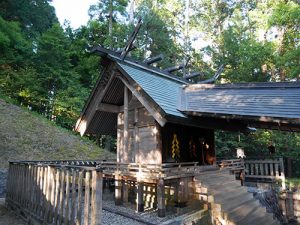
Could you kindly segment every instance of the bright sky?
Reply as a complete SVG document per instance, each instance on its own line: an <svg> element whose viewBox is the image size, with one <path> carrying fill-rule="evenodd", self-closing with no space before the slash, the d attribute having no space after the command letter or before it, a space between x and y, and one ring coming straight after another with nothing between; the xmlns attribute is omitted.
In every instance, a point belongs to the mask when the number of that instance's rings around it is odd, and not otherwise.
<svg viewBox="0 0 300 225"><path fill-rule="evenodd" d="M71 27L75 29L81 26L86 24L89 18L88 13L89 6L96 3L99 0L52 0L52 4L55 8L57 17L62 26L65 20L66 20L70 21L71 25Z"/></svg>

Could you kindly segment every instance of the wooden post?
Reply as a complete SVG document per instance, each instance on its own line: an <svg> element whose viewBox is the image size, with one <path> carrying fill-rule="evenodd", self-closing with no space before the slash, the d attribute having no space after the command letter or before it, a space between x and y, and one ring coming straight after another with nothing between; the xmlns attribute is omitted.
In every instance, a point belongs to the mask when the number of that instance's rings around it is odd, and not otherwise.
<svg viewBox="0 0 300 225"><path fill-rule="evenodd" d="M53 222L53 218L55 207L54 209L55 193L55 171L56 169L52 167L50 167L50 172L51 186L50 203L50 210L49 215L51 224Z"/></svg>
<svg viewBox="0 0 300 225"><path fill-rule="evenodd" d="M62 225L64 220L63 219L64 204L65 198L64 199L65 191L65 184L64 186L65 178L65 169L62 169L61 172L61 177L60 194L60 200L59 207L60 205L59 212L59 224Z"/></svg>
<svg viewBox="0 0 300 225"><path fill-rule="evenodd" d="M121 162L128 162L128 153L129 133L128 116L129 112L128 105L129 104L128 97L128 89L124 84L124 132L123 130L124 139L123 144L124 142L123 151L123 159L122 157Z"/></svg>
<svg viewBox="0 0 300 225"><path fill-rule="evenodd" d="M265 176L269 176L270 172L269 174L268 163L266 163L264 164L265 170Z"/></svg>
<svg viewBox="0 0 300 225"><path fill-rule="evenodd" d="M127 203L128 201L128 181L124 179L122 179L122 192L123 196L122 197L123 203Z"/></svg>
<svg viewBox="0 0 300 225"><path fill-rule="evenodd" d="M115 177L115 205L122 205L122 187L121 176L118 174L116 174Z"/></svg>
<svg viewBox="0 0 300 225"><path fill-rule="evenodd" d="M71 203L71 207L70 222L72 225L75 224L75 219L76 209L75 205L76 206L75 202L76 200L76 177L77 173L75 169L72 169L72 190Z"/></svg>
<svg viewBox="0 0 300 225"><path fill-rule="evenodd" d="M56 192L55 196L54 211L54 224L57 224L58 222L58 212L59 208L58 208L60 193L60 170L58 169L56 170L55 185L55 194Z"/></svg>
<svg viewBox="0 0 300 225"><path fill-rule="evenodd" d="M159 179L157 186L157 193L158 209L158 217L165 217L166 212L165 199L165 190L164 181L161 177L161 179Z"/></svg>
<svg viewBox="0 0 300 225"><path fill-rule="evenodd" d="M70 190L70 173L69 169L67 169L66 174L66 189L65 206L65 212L64 221L64 225L69 225L69 218L70 212L69 214L70 208L69 210L70 204L69 200Z"/></svg>
<svg viewBox="0 0 300 225"><path fill-rule="evenodd" d="M88 171L86 171L85 182L85 193L84 210L84 225L89 225L89 213L90 197L90 172Z"/></svg>
<svg viewBox="0 0 300 225"><path fill-rule="evenodd" d="M82 207L82 187L83 175L83 171L79 171L78 182L78 203L77 208L76 221L76 225L80 225L81 223Z"/></svg>
<svg viewBox="0 0 300 225"><path fill-rule="evenodd" d="M141 181L137 181L137 211L139 212L143 212L144 210L143 195L143 182Z"/></svg>
<svg viewBox="0 0 300 225"><path fill-rule="evenodd" d="M275 175L274 170L274 164L272 163L269 164L270 168L270 176L274 176Z"/></svg>
<svg viewBox="0 0 300 225"><path fill-rule="evenodd" d="M44 219L43 224L48 224L48 219L50 208L50 198L51 194L50 192L51 188L50 167L51 166L48 166L47 165L46 170L44 175L46 175L45 180L46 185L45 186L45 192L44 205L45 210L44 213Z"/></svg>
<svg viewBox="0 0 300 225"><path fill-rule="evenodd" d="M281 178L282 189L285 190L286 188L285 178L285 174L284 163L283 158L280 158L279 160L280 164L280 168L281 172L280 176Z"/></svg>
<svg viewBox="0 0 300 225"><path fill-rule="evenodd" d="M102 204L102 191L103 181L102 174L101 172L93 171L92 174L92 192L91 211L91 225L101 225Z"/></svg>
<svg viewBox="0 0 300 225"><path fill-rule="evenodd" d="M138 108L135 108L134 111L134 128L133 132L134 144L134 153L135 157L134 160L135 162L139 162L139 156L140 152L139 154L138 143L138 125L137 127L138 121Z"/></svg>

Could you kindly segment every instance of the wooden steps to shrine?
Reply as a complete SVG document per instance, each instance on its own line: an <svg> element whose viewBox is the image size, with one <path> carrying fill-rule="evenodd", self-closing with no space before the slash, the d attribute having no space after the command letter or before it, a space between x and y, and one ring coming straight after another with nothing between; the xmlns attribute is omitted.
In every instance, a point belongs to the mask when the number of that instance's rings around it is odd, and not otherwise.
<svg viewBox="0 0 300 225"><path fill-rule="evenodd" d="M219 170L204 172L194 178L196 197L201 200L207 201L211 209L212 217L216 224L229 225L250 225L257 224L280 225L280 222L275 219L272 213L267 213L266 209L260 205L259 201L252 197L254 195L248 192L246 187L241 186L240 181L236 180L234 176L229 173L229 170L223 169L224 170Z"/></svg>

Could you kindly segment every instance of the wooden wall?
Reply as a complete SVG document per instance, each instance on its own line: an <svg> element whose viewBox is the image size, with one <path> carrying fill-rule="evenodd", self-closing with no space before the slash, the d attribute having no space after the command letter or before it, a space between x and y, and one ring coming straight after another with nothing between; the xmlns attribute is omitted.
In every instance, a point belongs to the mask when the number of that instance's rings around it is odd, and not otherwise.
<svg viewBox="0 0 300 225"><path fill-rule="evenodd" d="M127 143L124 143L124 111L118 114L118 130L117 134L118 138L117 145L118 155L117 157L119 162L130 163L149 163L158 164L162 163L161 146L159 131L159 127L152 116L149 113L138 101L133 95L129 103L128 120L128 150L126 153L124 145Z"/></svg>

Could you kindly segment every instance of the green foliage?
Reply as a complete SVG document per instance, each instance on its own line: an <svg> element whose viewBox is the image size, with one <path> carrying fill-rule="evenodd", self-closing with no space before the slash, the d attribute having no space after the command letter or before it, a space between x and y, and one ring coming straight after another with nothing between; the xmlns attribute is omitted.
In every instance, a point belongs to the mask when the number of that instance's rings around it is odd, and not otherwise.
<svg viewBox="0 0 300 225"><path fill-rule="evenodd" d="M236 156L236 148L240 148L244 149L247 157L270 157L268 146L273 145L275 148L275 154L271 155L274 157L284 156L285 157L300 158L300 151L299 153L300 146L300 134L297 133L265 130L260 129L255 132L247 135L243 134L220 131L216 132L216 145L217 153L219 157L227 157L231 158Z"/></svg>
<svg viewBox="0 0 300 225"><path fill-rule="evenodd" d="M5 21L0 15L0 46L1 50L0 55L0 65L2 65L2 67L15 67L13 68L19 67L24 64L23 63L23 59L24 60L26 56L26 52L28 51L30 47L29 43L23 35L20 28L18 23L17 22L13 22Z"/></svg>
<svg viewBox="0 0 300 225"><path fill-rule="evenodd" d="M265 43L257 42L253 37L243 36L243 30L240 30L239 27L230 27L225 31L223 33L223 44L222 49L223 55L216 60L223 63L227 66L222 77L230 82L265 82L269 80L270 76L263 68L265 66L267 67L272 59L272 45L269 43Z"/></svg>
<svg viewBox="0 0 300 225"><path fill-rule="evenodd" d="M16 21L20 23L22 29L27 35L27 37L35 39L38 36L45 31L50 28L53 24L58 22L55 12L54 7L49 4L50 0L37 0L33 1L15 0L2 0L0 3L0 14L5 20L10 21Z"/></svg>
<svg viewBox="0 0 300 225"><path fill-rule="evenodd" d="M127 7L129 0L108 0L100 1L89 9L90 19L87 25L74 30L66 23L63 29L59 24L50 0L25 1L21 0L0 1L0 86L1 94L15 100L20 104L40 113L61 126L71 129L81 110L102 69L99 65L99 57L89 53L90 49L97 45L116 50L124 47L134 27L133 25L137 18L141 16L143 24L136 40L138 48L130 53L132 58L141 60L163 53L166 58L157 65L162 68L181 63L189 56L191 60L188 69L204 72L207 78L212 76L214 72L221 64L225 64L225 69L221 76L221 82L250 82L292 80L300 79L300 30L300 4L295 0L278 0L256 1L247 0L237 1L228 0L216 1L212 0L190 1L189 19L187 18L185 0L141 0L135 1L136 7ZM241 134L239 142L236 134L218 131L216 138L217 152L223 156L232 155L237 147L243 147L249 154L268 154L267 146L271 143L277 148L276 155L299 157L299 134L260 130L247 136ZM192 44L205 47L193 50ZM135 17L127 19L128 14ZM182 76L182 70L177 75Z"/></svg>
<svg viewBox="0 0 300 225"><path fill-rule="evenodd" d="M300 42L300 33L299 29L300 21L300 4L292 1L283 2L285 1L279 1L275 7L273 12L269 20L269 25L272 27L277 27L280 31L280 35L278 43L278 51L275 53L276 57L276 63L278 67L285 71L284 77L280 77L283 79L288 78L286 79L300 78Z"/></svg>

